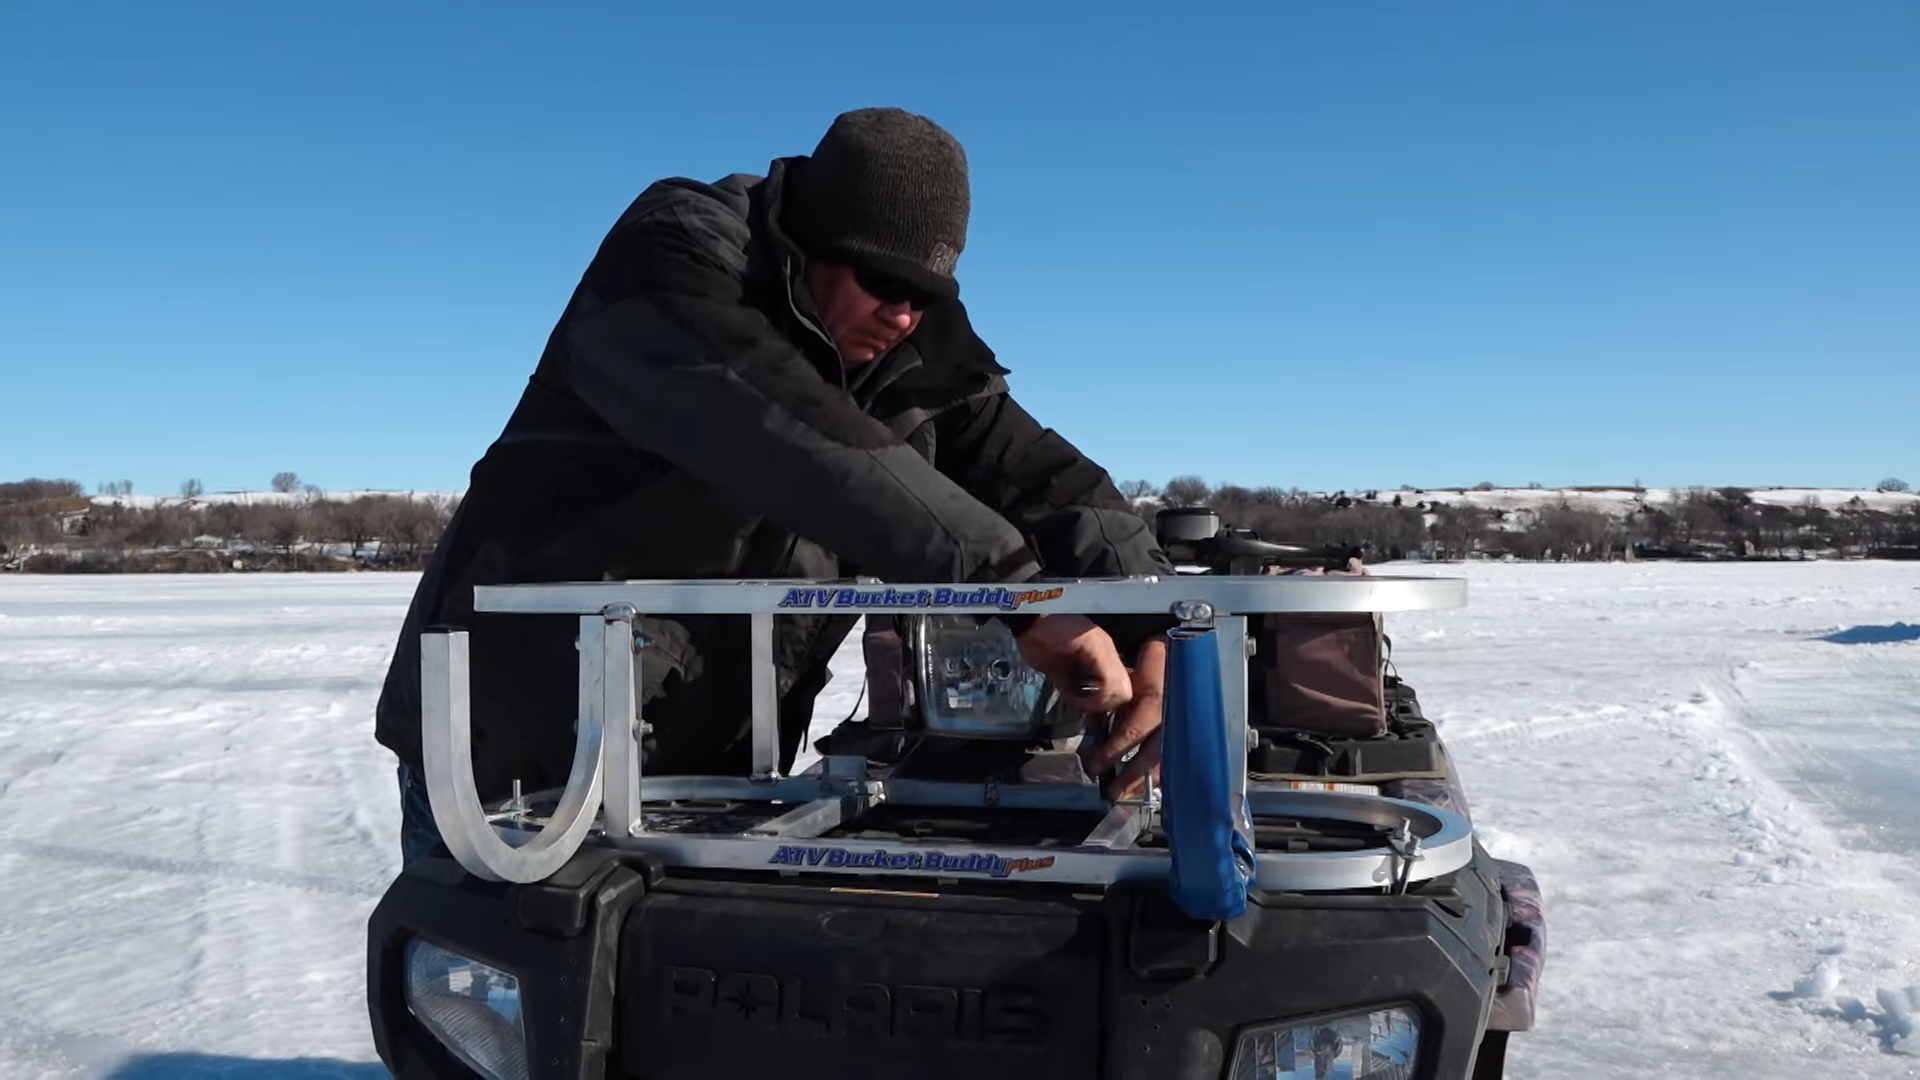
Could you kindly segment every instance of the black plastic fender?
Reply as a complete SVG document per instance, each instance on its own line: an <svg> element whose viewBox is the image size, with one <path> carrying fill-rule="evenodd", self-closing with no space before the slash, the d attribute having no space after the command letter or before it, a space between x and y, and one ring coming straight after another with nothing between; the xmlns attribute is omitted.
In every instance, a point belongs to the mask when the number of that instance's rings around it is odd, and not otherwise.
<svg viewBox="0 0 1920 1080"><path fill-rule="evenodd" d="M519 982L531 1076L561 1080L603 1080L614 1041L614 1002L620 931L627 913L644 897L659 869L639 855L588 848L546 880L530 885L491 883L472 876L444 853L422 858L407 867L387 891L369 919L367 970L368 1006L376 1048L383 1063L400 1080L474 1077L473 1073L418 1022L406 1002L405 946L414 937L512 973Z"/></svg>

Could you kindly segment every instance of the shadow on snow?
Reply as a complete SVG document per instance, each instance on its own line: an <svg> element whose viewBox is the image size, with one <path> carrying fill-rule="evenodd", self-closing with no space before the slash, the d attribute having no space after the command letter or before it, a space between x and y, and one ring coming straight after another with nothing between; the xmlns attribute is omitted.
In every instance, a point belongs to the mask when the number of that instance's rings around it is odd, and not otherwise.
<svg viewBox="0 0 1920 1080"><path fill-rule="evenodd" d="M107 1074L108 1080L186 1080L190 1078L218 1078L222 1080L387 1080L390 1074L382 1064L315 1058L287 1059L261 1059L190 1053L138 1054Z"/></svg>
<svg viewBox="0 0 1920 1080"><path fill-rule="evenodd" d="M1860 625L1819 637L1818 640L1839 644L1887 644L1920 640L1920 625L1911 625L1900 621L1886 626Z"/></svg>

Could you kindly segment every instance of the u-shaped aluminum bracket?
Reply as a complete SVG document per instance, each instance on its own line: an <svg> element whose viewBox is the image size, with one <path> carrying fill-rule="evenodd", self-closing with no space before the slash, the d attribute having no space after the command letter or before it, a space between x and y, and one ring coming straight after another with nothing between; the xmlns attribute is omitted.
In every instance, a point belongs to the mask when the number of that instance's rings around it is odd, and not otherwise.
<svg viewBox="0 0 1920 1080"><path fill-rule="evenodd" d="M486 880L525 883L541 880L559 869L577 852L600 810L605 769L602 759L609 683L624 685L631 703L631 621L622 622L627 634L609 633L600 617L583 617L580 647L584 652L599 645L600 662L581 663L579 728L569 778L549 824L522 845L509 844L490 826L481 803L473 773L468 633L438 626L423 634L421 650L423 764L433 818L450 852L465 869ZM605 656L625 636L621 667L628 677L608 680ZM599 624L601 634L587 634L589 624ZM633 717L631 704L623 715Z"/></svg>

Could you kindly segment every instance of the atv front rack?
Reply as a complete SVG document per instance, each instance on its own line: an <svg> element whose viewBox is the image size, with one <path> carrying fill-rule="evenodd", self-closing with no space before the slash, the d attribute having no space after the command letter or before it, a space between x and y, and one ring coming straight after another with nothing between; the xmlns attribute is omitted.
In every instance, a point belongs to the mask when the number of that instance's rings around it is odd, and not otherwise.
<svg viewBox="0 0 1920 1080"><path fill-rule="evenodd" d="M644 581L484 586L475 588L476 611L579 616L579 714L570 776L549 810L535 814L520 797L489 811L479 800L472 767L467 633L439 626L422 635L423 767L434 819L452 856L482 879L524 883L546 879L588 844L648 852L670 866L780 874L830 874L927 880L1004 879L1097 886L1142 879L1164 879L1191 916L1217 918L1238 914L1249 888L1294 891L1393 890L1459 870L1473 857L1472 827L1463 817L1440 807L1381 796L1248 783L1248 616L1263 613L1384 612L1458 607L1466 600L1464 580L1380 576L1200 577L1061 580L1017 586L855 584L843 581ZM825 610L843 614L1170 614L1179 621L1169 638L1162 788L1142 801L1109 802L1092 783L975 783L890 777L859 755L825 757L817 774L779 777L773 631L776 614ZM642 613L745 615L752 630L752 760L750 776L645 776L638 747L644 728L636 690L647 643L634 629ZM1096 823L1075 843L1042 847L828 835L882 806L1080 812ZM1380 842L1345 850L1257 850L1254 821L1265 818L1313 819L1367 827ZM756 813L702 829L675 810L718 802L754 808ZM1164 834L1163 848L1141 843L1156 823Z"/></svg>

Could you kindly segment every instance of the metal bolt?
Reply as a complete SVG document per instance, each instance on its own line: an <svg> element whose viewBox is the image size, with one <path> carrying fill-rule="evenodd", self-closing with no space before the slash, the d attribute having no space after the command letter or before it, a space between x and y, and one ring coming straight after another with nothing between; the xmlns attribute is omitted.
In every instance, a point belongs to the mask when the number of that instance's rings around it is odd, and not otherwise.
<svg viewBox="0 0 1920 1080"><path fill-rule="evenodd" d="M1389 838L1389 846L1396 855L1397 860L1392 889L1396 894L1404 894L1410 881L1413 864L1421 859L1420 851L1421 839L1412 833L1410 819L1403 818L1399 827Z"/></svg>
<svg viewBox="0 0 1920 1080"><path fill-rule="evenodd" d="M1173 603L1171 611L1175 617L1185 623L1208 623L1214 619L1214 609L1209 602L1202 600L1183 600Z"/></svg>

